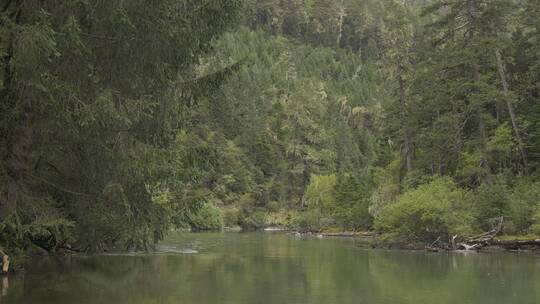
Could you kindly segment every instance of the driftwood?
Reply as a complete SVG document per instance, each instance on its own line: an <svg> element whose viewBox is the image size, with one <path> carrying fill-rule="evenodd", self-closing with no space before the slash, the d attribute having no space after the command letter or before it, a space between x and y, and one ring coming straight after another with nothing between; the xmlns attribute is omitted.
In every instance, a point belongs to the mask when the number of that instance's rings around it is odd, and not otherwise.
<svg viewBox="0 0 540 304"><path fill-rule="evenodd" d="M476 250L491 244L490 243L494 240L495 236L499 234L502 230L504 219L502 215L501 217L499 217L497 226L493 229L487 232L474 236L467 238L465 242L460 243L457 247L457 249L464 250Z"/></svg>
<svg viewBox="0 0 540 304"><path fill-rule="evenodd" d="M442 250L441 245L443 244L440 244L441 237L440 235L437 239L428 246L426 246L425 250L432 252L438 252L441 248ZM438 244L440 245L437 245Z"/></svg>
<svg viewBox="0 0 540 304"><path fill-rule="evenodd" d="M4 274L8 273L9 269L9 265L10 261L9 260L9 256L4 252L3 248L0 247L0 255L2 258L2 273Z"/></svg>
<svg viewBox="0 0 540 304"><path fill-rule="evenodd" d="M492 240L495 236L499 234L502 230L504 219L502 215L499 219L497 226L493 229L487 232L483 233L479 235L468 238L467 242L483 242Z"/></svg>
<svg viewBox="0 0 540 304"><path fill-rule="evenodd" d="M319 235L326 237L354 237L361 236L365 237L372 236L373 234L369 232L329 232L325 233L320 233Z"/></svg>
<svg viewBox="0 0 540 304"><path fill-rule="evenodd" d="M475 250L481 248L481 246L482 245L478 244L469 245L465 243L460 243L456 249L459 250L467 250L465 251Z"/></svg>
<svg viewBox="0 0 540 304"><path fill-rule="evenodd" d="M344 232L322 232L302 231L290 231L286 233L288 234L300 237L303 236L315 236L319 238L326 237L372 237L374 234L371 232L366 231L364 232L346 231Z"/></svg>
<svg viewBox="0 0 540 304"><path fill-rule="evenodd" d="M441 242L441 238L440 236L433 242L424 248L428 251L435 252L443 250L466 250L464 251L478 250L490 246L510 250L514 250L536 248L540 248L540 239L530 240L499 240L495 237L502 231L504 218L502 216L496 220L498 220L497 225L492 230L473 236L464 238L462 242L456 244L456 240L458 239L458 235L455 235L448 239L448 243Z"/></svg>

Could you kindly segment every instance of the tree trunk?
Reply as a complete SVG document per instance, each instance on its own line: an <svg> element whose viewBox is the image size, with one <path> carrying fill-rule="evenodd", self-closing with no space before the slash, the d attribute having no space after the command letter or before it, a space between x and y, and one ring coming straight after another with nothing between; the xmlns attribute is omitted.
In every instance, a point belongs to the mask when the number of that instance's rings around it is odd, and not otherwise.
<svg viewBox="0 0 540 304"><path fill-rule="evenodd" d="M480 143L481 157L479 166L487 169L487 175L485 181L490 182L491 169L489 165L488 161L486 157L486 151L487 135L483 113L483 105L476 105L476 112L478 119L478 130L480 138ZM478 86L480 82L480 68L476 62L472 64L472 68L474 84ZM479 180L482 180L482 177L479 177Z"/></svg>
<svg viewBox="0 0 540 304"><path fill-rule="evenodd" d="M2 273L4 274L8 273L9 269L9 265L10 261L9 260L9 256L6 254L5 253L1 247L0 249L0 254L2 257Z"/></svg>
<svg viewBox="0 0 540 304"><path fill-rule="evenodd" d="M485 156L486 152L486 148L487 136L484 118L483 117L482 105L475 105L475 108L478 120L478 130L481 142L481 146L480 148L482 152L481 158L481 162L480 166L486 166L489 172L490 170ZM476 87L473 91L478 91L478 87L480 83L480 67L475 58L479 58L478 50L475 50L474 62L471 63L473 82ZM477 9L474 1L466 1L467 9L467 18L469 23L470 23L478 18L475 15ZM472 30L468 31L468 41L474 41L475 32L473 27Z"/></svg>
<svg viewBox="0 0 540 304"><path fill-rule="evenodd" d="M346 15L344 5L343 7L343 3L342 2L338 9L338 21L337 23L338 33L336 41L336 47L339 49L342 36L343 22L345 15Z"/></svg>
<svg viewBox="0 0 540 304"><path fill-rule="evenodd" d="M487 136L485 127L485 123L483 117L482 107L477 105L476 109L478 118L478 122L479 134L481 138L482 142L482 145L484 145L486 141ZM474 84L477 85L480 83L480 73L479 69L480 69L477 63L473 63L472 67L473 71L473 76Z"/></svg>
<svg viewBox="0 0 540 304"><path fill-rule="evenodd" d="M524 146L522 138L520 134L515 113L512 102L508 94L509 90L509 86L506 77L505 70L505 66L499 49L496 49L495 51L497 62L498 71L500 76L503 88L504 95L510 118L513 130L515 135L522 160L524 166L525 172L527 172L528 166L527 152Z"/></svg>
<svg viewBox="0 0 540 304"><path fill-rule="evenodd" d="M401 125L403 129L404 135L404 152L406 160L406 166L407 172L411 172L413 170L412 161L412 151L411 147L409 131L407 126L406 117L406 96L405 81L402 76L403 68L399 64L398 71L399 93L399 99L401 110Z"/></svg>

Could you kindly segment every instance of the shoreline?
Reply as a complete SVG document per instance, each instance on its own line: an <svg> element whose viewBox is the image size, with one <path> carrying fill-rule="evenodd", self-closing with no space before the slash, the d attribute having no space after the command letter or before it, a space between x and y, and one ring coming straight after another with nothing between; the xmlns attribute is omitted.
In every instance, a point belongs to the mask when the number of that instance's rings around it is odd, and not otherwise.
<svg viewBox="0 0 540 304"><path fill-rule="evenodd" d="M515 236L502 235L501 238L496 237L470 246L465 242L453 246L448 243L444 243L434 244L439 241L432 243L393 239L385 240L381 239L382 236L372 232L345 231L337 232L303 231L294 229L266 228L260 232L280 232L301 237L311 237L324 238L328 237L347 238L356 238L361 239L370 245L374 249L407 250L434 252L499 252L540 251L540 236L533 239L525 239Z"/></svg>

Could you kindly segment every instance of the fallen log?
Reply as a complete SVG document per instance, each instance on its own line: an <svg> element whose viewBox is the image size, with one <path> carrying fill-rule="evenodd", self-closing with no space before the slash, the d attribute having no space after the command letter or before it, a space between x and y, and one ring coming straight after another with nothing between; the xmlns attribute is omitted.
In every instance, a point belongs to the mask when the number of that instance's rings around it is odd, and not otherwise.
<svg viewBox="0 0 540 304"><path fill-rule="evenodd" d="M487 232L471 237L468 238L467 241L468 244L475 243L479 243L488 242L492 240L495 236L499 234L502 230L504 218L503 216L502 216L498 218L498 222L497 226L493 229Z"/></svg>
<svg viewBox="0 0 540 304"><path fill-rule="evenodd" d="M478 244L469 245L465 243L461 243L457 245L457 250L463 250L468 251L475 250L481 248L481 246L482 245Z"/></svg>
<svg viewBox="0 0 540 304"><path fill-rule="evenodd" d="M504 217L495 218L498 221L496 227L489 231L470 237L464 238L461 242L456 244L457 234L449 238L448 243L441 242L441 237L439 237L433 242L424 248L428 251L436 252L442 250L466 250L464 251L480 250L486 247L495 247L508 250L533 249L540 249L540 239L518 240L500 240L495 238L502 230Z"/></svg>
<svg viewBox="0 0 540 304"><path fill-rule="evenodd" d="M372 236L372 233L368 232L324 232L319 234L325 237L347 237L366 236Z"/></svg>
<svg viewBox="0 0 540 304"><path fill-rule="evenodd" d="M540 239L520 240L505 240L491 239L483 242L471 244L463 243L458 244L456 250L479 250L483 249L487 247L495 247L507 250L535 249L540 249Z"/></svg>
<svg viewBox="0 0 540 304"><path fill-rule="evenodd" d="M441 236L439 236L435 241L430 244L431 245L426 246L425 250L429 252L437 252L442 248L437 246L436 246L440 241L441 240Z"/></svg>

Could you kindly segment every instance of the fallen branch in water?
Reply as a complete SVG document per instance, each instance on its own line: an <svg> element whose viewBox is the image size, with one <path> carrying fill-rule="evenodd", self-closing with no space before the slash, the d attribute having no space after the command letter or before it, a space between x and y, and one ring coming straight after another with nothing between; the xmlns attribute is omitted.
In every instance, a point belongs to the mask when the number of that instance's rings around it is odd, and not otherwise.
<svg viewBox="0 0 540 304"><path fill-rule="evenodd" d="M465 238L462 242L456 244L457 234L448 239L448 243L441 242L441 238L440 236L433 242L424 248L428 251L436 252L442 250L463 250L467 251L476 250L480 250L486 247L496 247L508 250L531 249L537 248L540 249L540 239L518 240L499 240L495 238L502 230L503 226L503 218L502 216L498 218L498 222L495 228L489 231L470 237Z"/></svg>
<svg viewBox="0 0 540 304"><path fill-rule="evenodd" d="M499 234L502 230L504 218L503 216L499 217L497 226L493 229L489 231L476 236L470 237L464 242L459 244L457 249L466 250L474 250L479 249L488 245L494 240L495 236Z"/></svg>
<svg viewBox="0 0 540 304"><path fill-rule="evenodd" d="M481 246L478 244L469 245L465 243L459 243L456 249L459 250L465 250L467 251L479 249Z"/></svg>

